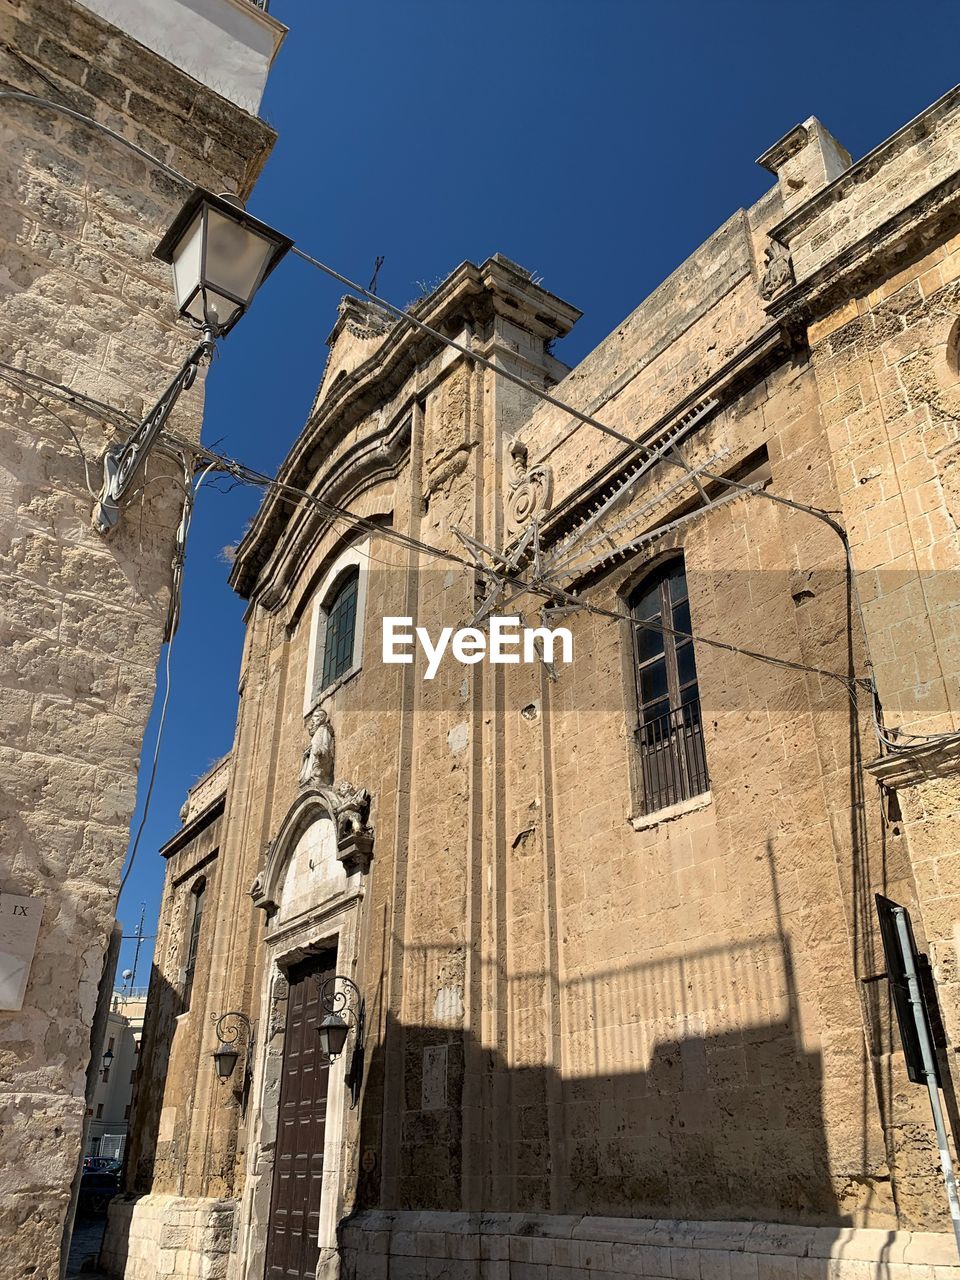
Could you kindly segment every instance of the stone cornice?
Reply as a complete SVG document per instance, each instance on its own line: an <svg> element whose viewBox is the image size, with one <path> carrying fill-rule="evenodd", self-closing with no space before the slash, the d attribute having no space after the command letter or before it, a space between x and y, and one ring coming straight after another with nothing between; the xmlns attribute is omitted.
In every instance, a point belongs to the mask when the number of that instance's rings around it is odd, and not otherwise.
<svg viewBox="0 0 960 1280"><path fill-rule="evenodd" d="M878 758L866 765L868 771L883 784L894 789L912 786L932 778L941 777L960 772L960 733L949 737L915 746L905 746L893 753Z"/></svg>
<svg viewBox="0 0 960 1280"><path fill-rule="evenodd" d="M373 485L396 478L409 455L411 435L411 416L406 410L385 430L377 430L364 437L317 475L313 490L337 506L347 506ZM331 520L313 506L298 505L289 515L258 575L255 594L258 602L270 611L281 607L289 597L310 557L331 524Z"/></svg>
<svg viewBox="0 0 960 1280"><path fill-rule="evenodd" d="M845 299L864 287L880 270L887 273L896 268L899 259L905 259L955 225L960 212L960 172L953 174L865 236L830 259L811 274L778 295L767 307L768 314L789 329L805 326L832 309L838 300Z"/></svg>
<svg viewBox="0 0 960 1280"><path fill-rule="evenodd" d="M338 380L312 414L283 463L277 477L283 483L329 497L315 471L323 459L330 456L351 429L398 393L406 381L435 354L441 343L403 319L396 324L370 358ZM439 332L459 332L464 322L478 325L490 320L494 314L504 315L546 338L567 333L581 312L534 283L526 271L497 254L479 266L465 262L411 312ZM285 533L291 517L289 498L274 490L267 494L251 527L240 543L230 577L231 587L246 599L256 592L260 579ZM363 449L363 440L353 449Z"/></svg>
<svg viewBox="0 0 960 1280"><path fill-rule="evenodd" d="M790 348L786 335L778 325L770 325L713 374L702 382L651 425L641 439L654 438L665 428L710 396L729 402L747 384L752 385L763 372L786 358ZM564 535L596 503L597 497L622 470L634 455L628 449L621 449L613 459L555 506L542 521L541 532L542 546L547 547Z"/></svg>
<svg viewBox="0 0 960 1280"><path fill-rule="evenodd" d="M943 96L865 155L768 231L771 238L788 244L798 231L810 223L831 204L841 199L851 187L868 180L882 165L928 133L934 120L960 104L960 84L947 92ZM758 163L769 169L767 162L781 147L795 141L794 136L804 126L798 126L759 159Z"/></svg>
<svg viewBox="0 0 960 1280"><path fill-rule="evenodd" d="M168 859L194 840L198 836L216 819L224 812L226 800L226 791L223 791L193 817L160 848L159 853L163 858Z"/></svg>
<svg viewBox="0 0 960 1280"><path fill-rule="evenodd" d="M807 142L808 136L808 127L804 124L798 124L763 153L756 161L757 165L776 175L786 160L801 150Z"/></svg>

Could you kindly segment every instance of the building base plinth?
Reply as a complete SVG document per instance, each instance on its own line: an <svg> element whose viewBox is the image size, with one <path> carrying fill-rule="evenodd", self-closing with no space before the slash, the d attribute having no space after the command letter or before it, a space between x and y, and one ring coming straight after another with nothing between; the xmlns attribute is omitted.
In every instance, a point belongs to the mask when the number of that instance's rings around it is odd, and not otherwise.
<svg viewBox="0 0 960 1280"><path fill-rule="evenodd" d="M101 1268L113 1280L152 1280L167 1276L182 1280L225 1280L230 1255L237 1202L231 1199L192 1198L169 1195L120 1196L111 1203L101 1256Z"/></svg>
<svg viewBox="0 0 960 1280"><path fill-rule="evenodd" d="M350 1219L341 1229L342 1273L349 1280L475 1280L618 1280L625 1276L648 1277L652 1280L868 1280L960 1280L960 1260L953 1234L836 1227L805 1227L756 1222L707 1222L548 1215L366 1211Z"/></svg>

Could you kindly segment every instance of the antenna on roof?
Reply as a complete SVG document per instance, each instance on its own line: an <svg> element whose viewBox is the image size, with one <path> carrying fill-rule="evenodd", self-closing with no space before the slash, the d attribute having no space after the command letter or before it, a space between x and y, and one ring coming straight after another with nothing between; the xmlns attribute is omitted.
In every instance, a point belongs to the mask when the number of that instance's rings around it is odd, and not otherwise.
<svg viewBox="0 0 960 1280"><path fill-rule="evenodd" d="M375 265L373 274L367 288L368 292L375 294L377 293L377 284L379 272L385 260L383 255L378 255L375 261Z"/></svg>

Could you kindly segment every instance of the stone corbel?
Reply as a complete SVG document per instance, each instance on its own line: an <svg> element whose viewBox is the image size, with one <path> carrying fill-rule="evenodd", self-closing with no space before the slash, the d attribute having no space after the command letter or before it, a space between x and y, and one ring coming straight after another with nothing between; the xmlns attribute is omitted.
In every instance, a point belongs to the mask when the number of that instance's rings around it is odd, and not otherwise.
<svg viewBox="0 0 960 1280"><path fill-rule="evenodd" d="M334 789L337 799L335 818L337 832L338 860L343 864L348 876L358 870L366 875L372 857L374 832L368 821L371 799L369 791L365 788L355 787L350 782L340 781Z"/></svg>
<svg viewBox="0 0 960 1280"><path fill-rule="evenodd" d="M794 284L795 280L789 248L779 241L771 240L765 249L765 270L759 284L759 292L764 300L769 301Z"/></svg>
<svg viewBox="0 0 960 1280"><path fill-rule="evenodd" d="M528 446L520 439L512 439L508 444L510 476L508 493L506 497L505 522L508 539L523 533L533 518L538 518L549 509L552 492L552 468L544 464L528 465Z"/></svg>

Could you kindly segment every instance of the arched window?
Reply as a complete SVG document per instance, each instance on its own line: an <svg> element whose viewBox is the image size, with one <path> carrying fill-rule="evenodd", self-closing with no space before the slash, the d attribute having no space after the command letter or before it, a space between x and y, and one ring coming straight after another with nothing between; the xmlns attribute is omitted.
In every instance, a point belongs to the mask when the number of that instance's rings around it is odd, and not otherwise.
<svg viewBox="0 0 960 1280"><path fill-rule="evenodd" d="M703 739L695 655L692 640L663 631L664 626L690 633L690 611L683 557L669 559L643 580L628 599L631 619L648 626L633 626L636 682L637 725L635 730L638 755L642 813L652 813L708 791L709 785Z"/></svg>
<svg viewBox="0 0 960 1280"><path fill-rule="evenodd" d="M182 1013L189 1009L195 972L207 883L206 878L200 878L191 888L192 908L184 971L184 978L182 1004Z"/></svg>
<svg viewBox="0 0 960 1280"><path fill-rule="evenodd" d="M306 718L337 682L344 682L361 669L366 592L369 575L369 543L365 541L346 547L327 569L313 593L311 611L311 625L303 713Z"/></svg>
<svg viewBox="0 0 960 1280"><path fill-rule="evenodd" d="M332 594L323 605L325 618L321 688L326 688L354 665L353 658L356 633L359 580L359 567L351 566L338 581Z"/></svg>

